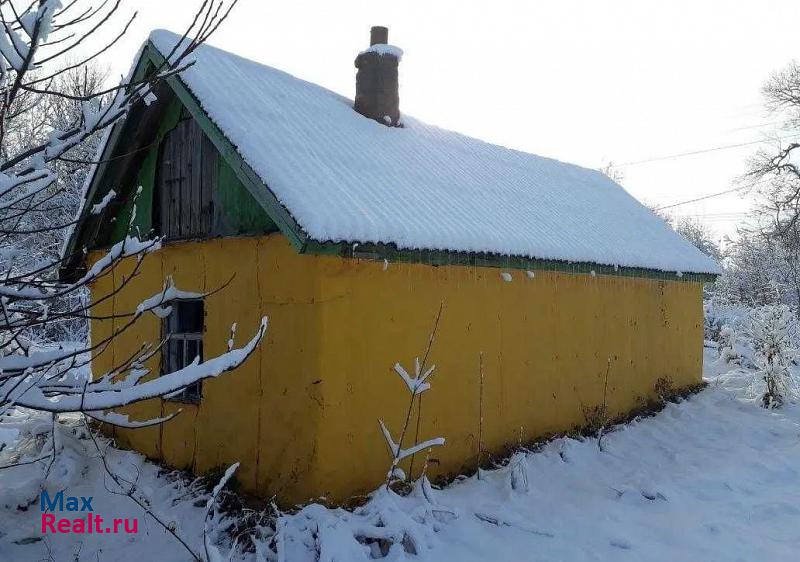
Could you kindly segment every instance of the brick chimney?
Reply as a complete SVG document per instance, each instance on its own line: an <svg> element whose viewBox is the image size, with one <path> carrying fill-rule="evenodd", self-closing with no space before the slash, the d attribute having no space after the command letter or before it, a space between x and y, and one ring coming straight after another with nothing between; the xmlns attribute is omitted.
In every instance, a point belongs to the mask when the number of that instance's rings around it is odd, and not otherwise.
<svg viewBox="0 0 800 562"><path fill-rule="evenodd" d="M371 28L370 39L370 47L358 55L355 60L355 65L357 69L356 82L356 91L354 109L361 114L388 126L400 126L398 69L398 65L402 55L402 50L398 48L388 44L388 28L377 26Z"/></svg>

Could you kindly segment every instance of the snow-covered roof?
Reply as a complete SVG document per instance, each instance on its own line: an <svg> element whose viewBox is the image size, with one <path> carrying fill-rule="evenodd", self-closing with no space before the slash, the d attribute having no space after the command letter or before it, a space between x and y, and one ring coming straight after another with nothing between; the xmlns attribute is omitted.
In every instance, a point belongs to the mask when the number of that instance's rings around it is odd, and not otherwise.
<svg viewBox="0 0 800 562"><path fill-rule="evenodd" d="M384 126L355 112L350 99L281 71L204 44L193 56L197 63L181 74L181 79L213 121L311 240L323 241L395 244L398 248L484 253L694 273L719 273L717 265L601 172L498 146L420 122L404 114L402 128ZM166 56L180 36L160 29L151 33L150 42Z"/></svg>

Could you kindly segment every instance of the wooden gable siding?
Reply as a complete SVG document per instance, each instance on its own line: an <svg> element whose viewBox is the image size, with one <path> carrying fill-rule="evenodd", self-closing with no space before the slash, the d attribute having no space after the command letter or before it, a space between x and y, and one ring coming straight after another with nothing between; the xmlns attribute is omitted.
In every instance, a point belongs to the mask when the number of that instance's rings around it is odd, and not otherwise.
<svg viewBox="0 0 800 562"><path fill-rule="evenodd" d="M157 222L157 231L168 239L176 239L199 238L207 236L212 232L214 209L213 196L218 176L218 155L215 148L204 134L195 120L187 118L182 120L166 135L161 144L157 171L155 200L156 204L155 218Z"/></svg>
<svg viewBox="0 0 800 562"><path fill-rule="evenodd" d="M124 176L120 195L104 214L104 227L89 243L90 249L107 247L130 234L146 237L152 232L165 235L168 240L179 240L273 233L278 229L263 209L239 180L225 159L199 125L175 96L168 92L161 95L157 103L167 105L160 111L161 119L148 135L143 135L145 148L140 162ZM167 177L179 175L182 165L179 161L163 170L164 159L190 159L183 154L195 152L199 146L199 166L195 165L184 186L179 186L175 193L175 206L168 205L163 185ZM197 222L176 220L188 213L200 218ZM174 214L162 217L162 209L171 209ZM119 149L129 151L137 149L129 145ZM132 217L134 202L136 206L136 214ZM136 131L137 123L129 124ZM142 191L134 198L139 186ZM138 115L143 125L147 121ZM188 137L191 144L182 141Z"/></svg>

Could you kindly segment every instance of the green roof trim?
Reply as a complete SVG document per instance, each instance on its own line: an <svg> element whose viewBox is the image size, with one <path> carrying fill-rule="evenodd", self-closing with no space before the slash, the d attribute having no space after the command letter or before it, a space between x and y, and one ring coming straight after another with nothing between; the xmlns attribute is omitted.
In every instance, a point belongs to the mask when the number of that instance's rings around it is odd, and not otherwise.
<svg viewBox="0 0 800 562"><path fill-rule="evenodd" d="M337 243L328 242L322 243L312 240L307 244L306 253L325 255L333 255L342 257L375 261L384 259L390 262L420 263L435 266L453 265L529 271L546 271L582 274L610 275L614 276L644 278L660 280L707 283L714 282L717 276L713 274L668 272L660 270L606 265L584 262L572 262L521 257L435 250L403 250L383 244Z"/></svg>

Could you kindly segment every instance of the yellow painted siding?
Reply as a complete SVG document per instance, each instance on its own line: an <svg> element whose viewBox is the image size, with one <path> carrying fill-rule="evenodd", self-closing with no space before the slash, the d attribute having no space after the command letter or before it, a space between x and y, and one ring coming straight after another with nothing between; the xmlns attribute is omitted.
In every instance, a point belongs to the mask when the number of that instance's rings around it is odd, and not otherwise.
<svg viewBox="0 0 800 562"><path fill-rule="evenodd" d="M238 322L237 343L250 338L263 314L270 316L270 326L261 348L236 372L205 383L200 407L157 401L130 408L142 416L183 409L183 413L160 429L115 432L121 441L154 457L201 473L237 460L243 463L238 476L245 488L290 504L323 495L334 501L374 489L383 479L389 460L376 420L381 416L395 433L400 432L409 397L391 367L398 361L412 370L414 358L424 351L440 302L445 304L430 360L437 366L432 389L423 396L420 439L444 435L447 445L433 451L432 475L456 473L473 468L477 451L480 351L484 356L484 448L497 453L516 443L584 424L582 406L599 406L609 357L609 404L613 415L630 411L652 395L656 379L669 378L677 389L700 382L702 347L701 283L538 271L533 279L521 271L511 271L512 282L502 280L499 269L378 262L296 254L283 235L255 238L232 238L169 246L146 259L140 273L109 303L99 303L96 309L130 310L161 287L165 275L172 275L180 288L195 291L221 290L207 297L204 345L208 357L224 351L231 323ZM160 322L151 317L116 341L109 352L94 363L97 374L130 353L143 341L159 341ZM110 333L108 322L92 322L94 340ZM95 300L110 289L110 281L101 281L92 290ZM118 287L125 273L120 269L113 281ZM415 460L415 477L424 459Z"/></svg>

